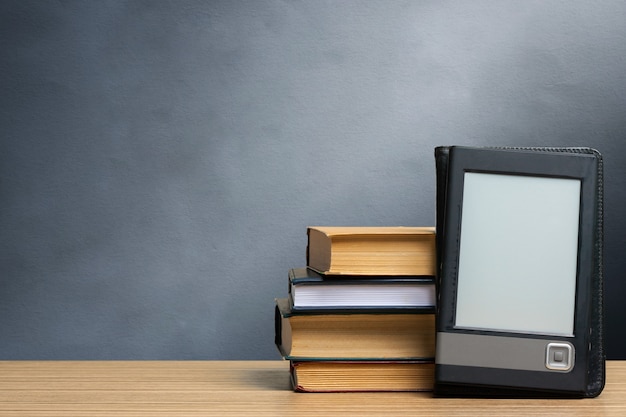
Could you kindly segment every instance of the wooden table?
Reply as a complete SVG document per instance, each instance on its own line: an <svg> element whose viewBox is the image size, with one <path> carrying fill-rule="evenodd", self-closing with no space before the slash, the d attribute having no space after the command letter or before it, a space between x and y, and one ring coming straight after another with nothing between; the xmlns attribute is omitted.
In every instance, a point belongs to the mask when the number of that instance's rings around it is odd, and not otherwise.
<svg viewBox="0 0 626 417"><path fill-rule="evenodd" d="M12 361L0 362L0 416L66 416L241 416L378 416L454 416L459 415L504 416L514 415L533 416L557 415L574 416L626 416L626 361L608 361L607 366L607 382L605 390L599 398L579 400L520 400L436 399L427 393L349 393L325 394L293 393L290 388L287 362L280 361Z"/></svg>

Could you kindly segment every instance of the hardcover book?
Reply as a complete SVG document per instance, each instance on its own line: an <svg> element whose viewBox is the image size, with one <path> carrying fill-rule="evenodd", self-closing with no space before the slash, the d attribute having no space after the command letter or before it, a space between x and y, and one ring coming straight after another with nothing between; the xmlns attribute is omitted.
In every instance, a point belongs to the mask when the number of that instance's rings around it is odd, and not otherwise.
<svg viewBox="0 0 626 417"><path fill-rule="evenodd" d="M370 276L374 275L425 276L435 276L435 227L328 227L309 227L307 231L308 235L307 256L307 266L321 273L331 275L355 275Z"/></svg>
<svg viewBox="0 0 626 417"><path fill-rule="evenodd" d="M428 276L331 276L321 274L309 268L294 268L289 271L289 292L292 310L347 310L392 309L397 308L434 309L435 303L435 292L434 277Z"/></svg>
<svg viewBox="0 0 626 417"><path fill-rule="evenodd" d="M293 389L298 392L373 392L432 391L434 380L434 361L295 361L291 361L290 366L290 371Z"/></svg>
<svg viewBox="0 0 626 417"><path fill-rule="evenodd" d="M292 360L419 360L435 358L435 318L433 313L417 313L413 310L396 310L392 312L379 312L361 313L344 311L328 313L316 311L292 311L287 298L276 299L275 318L275 343L284 358Z"/></svg>

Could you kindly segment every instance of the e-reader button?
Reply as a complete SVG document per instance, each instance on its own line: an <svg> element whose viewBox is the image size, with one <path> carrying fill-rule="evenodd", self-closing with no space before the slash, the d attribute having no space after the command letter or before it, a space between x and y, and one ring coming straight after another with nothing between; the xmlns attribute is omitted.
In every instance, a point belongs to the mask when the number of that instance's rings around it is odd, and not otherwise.
<svg viewBox="0 0 626 417"><path fill-rule="evenodd" d="M565 356L563 351L562 350L558 350L554 352L553 361L556 363L563 363L564 361Z"/></svg>
<svg viewBox="0 0 626 417"><path fill-rule="evenodd" d="M548 343L546 350L546 368L556 371L568 372L573 368L574 362L574 347L569 343L558 343L554 342L552 343Z"/></svg>

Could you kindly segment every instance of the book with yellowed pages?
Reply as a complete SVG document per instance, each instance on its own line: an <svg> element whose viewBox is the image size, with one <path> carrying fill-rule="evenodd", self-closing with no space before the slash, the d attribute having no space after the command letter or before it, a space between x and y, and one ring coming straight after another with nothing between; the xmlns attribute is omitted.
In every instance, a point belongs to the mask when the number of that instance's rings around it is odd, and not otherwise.
<svg viewBox="0 0 626 417"><path fill-rule="evenodd" d="M340 361L291 361L290 366L290 371L293 389L298 392L365 392L396 391L432 391L434 383L434 361L360 361L356 362Z"/></svg>
<svg viewBox="0 0 626 417"><path fill-rule="evenodd" d="M383 275L434 276L436 263L435 227L344 227L330 226L326 227L310 226L307 230L308 237L307 252L307 266L323 274L334 275L359 275L366 276Z"/></svg>
<svg viewBox="0 0 626 417"><path fill-rule="evenodd" d="M419 314L413 310L373 311L369 313L349 312L292 311L288 298L276 299L275 318L275 342L284 359L293 360L422 360L435 358L435 316L433 312Z"/></svg>

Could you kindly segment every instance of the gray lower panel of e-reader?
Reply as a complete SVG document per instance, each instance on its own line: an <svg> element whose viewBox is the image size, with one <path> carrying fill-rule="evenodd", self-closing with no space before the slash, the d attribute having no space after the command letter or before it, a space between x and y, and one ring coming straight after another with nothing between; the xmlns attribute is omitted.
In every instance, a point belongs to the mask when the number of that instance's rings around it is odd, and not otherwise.
<svg viewBox="0 0 626 417"><path fill-rule="evenodd" d="M554 372L569 372L575 367L575 348L570 342L541 339L495 336L459 333L445 333L439 332L437 336L437 344L436 363L442 365L450 365L520 370Z"/></svg>

